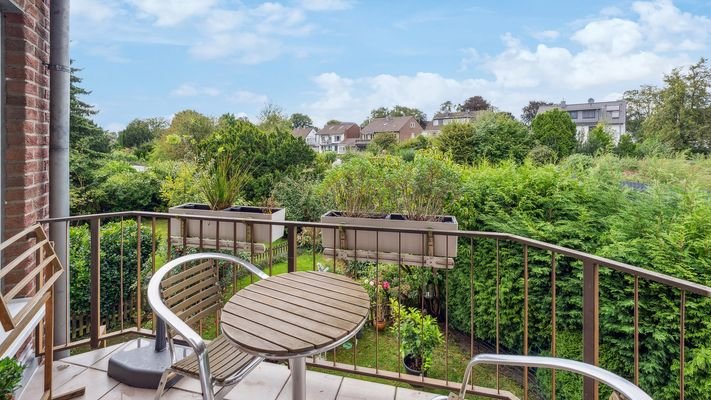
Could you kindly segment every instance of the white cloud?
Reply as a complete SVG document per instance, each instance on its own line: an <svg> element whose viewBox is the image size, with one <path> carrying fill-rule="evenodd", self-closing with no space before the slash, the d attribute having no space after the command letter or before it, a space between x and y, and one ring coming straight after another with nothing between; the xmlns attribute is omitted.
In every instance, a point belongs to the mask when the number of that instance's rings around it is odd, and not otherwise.
<svg viewBox="0 0 711 400"><path fill-rule="evenodd" d="M532 36L537 39L541 41L551 41L555 40L560 36L560 32L556 30L545 30L543 31L534 33Z"/></svg>
<svg viewBox="0 0 711 400"><path fill-rule="evenodd" d="M128 0L139 12L139 16L156 20L154 25L161 26L174 26L192 17L206 14L217 2L217 0L203 0L199 1L191 0Z"/></svg>
<svg viewBox="0 0 711 400"><path fill-rule="evenodd" d="M93 0L73 0L71 4L70 11L71 15L85 18L95 22L102 22L112 17L117 11L115 5L109 1L104 1L100 2Z"/></svg>
<svg viewBox="0 0 711 400"><path fill-rule="evenodd" d="M623 91L644 83L658 83L663 75L675 67L691 63L708 49L708 38L711 33L711 24L709 18L679 11L670 0L658 0L646 2L635 2L631 8L632 17L621 19L622 10L606 9L566 37L557 33L557 41L569 40L574 46L540 44L528 45L509 33L502 35L503 50L493 55L481 54L472 48L465 49L459 70L482 70L493 77L486 79L452 79L437 73L420 72L413 75L378 75L359 77L342 76L333 72L320 74L313 79L317 92L317 100L302 105L318 124L333 119L360 121L373 108L398 104L416 107L431 115L444 100L459 102L473 95L482 95L501 109L518 114L522 106L532 99L555 101L565 98L571 102L584 101L590 97L601 99L618 99ZM556 37L551 31L543 39ZM698 53L689 53L697 48Z"/></svg>
<svg viewBox="0 0 711 400"><path fill-rule="evenodd" d="M265 95L243 90L241 90L234 93L227 98L237 103L262 104L267 103L269 98Z"/></svg>
<svg viewBox="0 0 711 400"><path fill-rule="evenodd" d="M302 0L298 3L300 3L301 7L307 10L318 11L324 11L341 10L350 9L353 5L353 1L349 0Z"/></svg>
<svg viewBox="0 0 711 400"><path fill-rule="evenodd" d="M197 85L193 83L184 83L179 86L173 90L172 90L170 94L177 97L185 97L208 96L212 97L219 96L222 92L216 88L207 86L203 86Z"/></svg>

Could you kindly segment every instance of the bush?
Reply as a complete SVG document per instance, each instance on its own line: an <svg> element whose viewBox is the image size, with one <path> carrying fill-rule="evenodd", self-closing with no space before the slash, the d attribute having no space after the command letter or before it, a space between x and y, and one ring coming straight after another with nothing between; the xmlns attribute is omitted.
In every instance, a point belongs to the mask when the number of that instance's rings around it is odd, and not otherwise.
<svg viewBox="0 0 711 400"><path fill-rule="evenodd" d="M200 191L197 183L198 177L198 172L197 167L194 163L177 161L152 162L152 168L162 182L160 186L160 193L161 199L165 202L168 207L172 207L183 204L193 202L201 203L205 202L204 197Z"/></svg>
<svg viewBox="0 0 711 400"><path fill-rule="evenodd" d="M298 178L286 177L273 187L272 194L278 205L286 209L286 216L287 220L313 222L319 221L321 216L330 208L330 196L319 194L316 181L302 177Z"/></svg>
<svg viewBox="0 0 711 400"><path fill-rule="evenodd" d="M618 143L614 151L618 156L623 157L635 157L638 155L637 146L633 139L631 135L627 134L621 135Z"/></svg>
<svg viewBox="0 0 711 400"><path fill-rule="evenodd" d="M22 379L22 375L25 367L15 360L14 358L7 357L0 360L0 398L4 399L8 398L12 398L13 392L19 388Z"/></svg>
<svg viewBox="0 0 711 400"><path fill-rule="evenodd" d="M400 305L397 300L390 298L390 304L391 314L393 317L393 324L390 328L395 335L400 335L401 341L401 345L400 352L403 357L410 355L414 356L420 359L421 364L420 368L413 368L418 369L424 373L431 367L434 350L438 345L442 344L444 340L436 319L429 315L423 315L421 311L417 309Z"/></svg>
<svg viewBox="0 0 711 400"><path fill-rule="evenodd" d="M580 145L580 152L591 155L596 155L609 153L613 149L614 145L612 136L605 128L603 124L599 124L588 132L587 140Z"/></svg>
<svg viewBox="0 0 711 400"><path fill-rule="evenodd" d="M440 133L435 140L435 145L437 149L451 157L456 162L460 164L470 164L474 162L475 156L473 148L474 144L475 128L473 124L469 123L453 123L443 126Z"/></svg>
<svg viewBox="0 0 711 400"><path fill-rule="evenodd" d="M535 165L539 166L547 164L554 164L557 160L557 155L555 151L549 147L544 145L538 145L529 151L529 152L527 157L529 161Z"/></svg>
<svg viewBox="0 0 711 400"><path fill-rule="evenodd" d="M552 109L536 116L532 123L532 139L538 144L547 146L555 151L559 159L568 156L575 150L576 144L576 127L569 114L565 111L557 109Z"/></svg>
<svg viewBox="0 0 711 400"><path fill-rule="evenodd" d="M100 300L102 317L118 312L122 291L124 304L130 304L131 300L136 298L138 275L138 255L137 222L127 219L123 224L123 236L121 230L121 222L113 222L105 223L101 228L100 271L101 277ZM70 312L74 315L87 315L90 311L90 235L88 225L70 227L70 289L71 297ZM146 289L148 276L151 271L152 236L150 227L143 225L141 229L141 268L142 290ZM162 242L157 239L158 244Z"/></svg>

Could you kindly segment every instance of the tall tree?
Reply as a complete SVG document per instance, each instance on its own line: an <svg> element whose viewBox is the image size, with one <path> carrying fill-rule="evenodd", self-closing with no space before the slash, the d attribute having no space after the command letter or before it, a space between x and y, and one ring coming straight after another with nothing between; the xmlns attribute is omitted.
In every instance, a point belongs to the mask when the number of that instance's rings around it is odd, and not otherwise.
<svg viewBox="0 0 711 400"><path fill-rule="evenodd" d="M640 136L643 123L652 113L659 100L660 89L655 86L649 85L643 85L638 89L624 91L623 98L626 102L626 131L636 137Z"/></svg>
<svg viewBox="0 0 711 400"><path fill-rule="evenodd" d="M258 119L259 123L258 126L267 133L271 133L282 130L285 131L291 131L291 123L282 109L278 104L270 103L265 105L263 109L259 112Z"/></svg>
<svg viewBox="0 0 711 400"><path fill-rule="evenodd" d="M380 118L390 117L413 116L417 120L420 125L424 127L427 117L425 113L418 109L399 105L397 105L390 109L386 107L381 107L371 110L370 117L365 121L364 121L363 125L367 125L367 123L373 119Z"/></svg>
<svg viewBox="0 0 711 400"><path fill-rule="evenodd" d="M332 119L333 120L329 120L326 124L327 125L338 125L342 123L342 122L338 120Z"/></svg>
<svg viewBox="0 0 711 400"><path fill-rule="evenodd" d="M447 100L440 105L440 112L451 112L454 107L454 105L451 101Z"/></svg>
<svg viewBox="0 0 711 400"><path fill-rule="evenodd" d="M292 128L302 128L309 127L313 126L313 122L311 118L307 115L299 113L294 113L290 116L289 120L291 124Z"/></svg>
<svg viewBox="0 0 711 400"><path fill-rule="evenodd" d="M528 104L522 108L521 121L525 124L529 126L535 117L538 112L539 106L548 105L553 105L553 103L545 101L537 100L530 100Z"/></svg>
<svg viewBox="0 0 711 400"><path fill-rule="evenodd" d="M191 160L195 159L200 142L210 135L215 130L215 122L210 118L194 110L184 110L175 114L168 128L161 131L153 152L153 157L159 159L186 160Z"/></svg>
<svg viewBox="0 0 711 400"><path fill-rule="evenodd" d="M481 111L488 110L492 107L490 103L481 96L476 96L468 98L461 106L461 111Z"/></svg>
<svg viewBox="0 0 711 400"><path fill-rule="evenodd" d="M547 146L555 151L559 159L570 155L576 147L577 142L576 137L576 127L568 112L557 109L552 109L536 116L532 122L532 139L538 144Z"/></svg>
<svg viewBox="0 0 711 400"><path fill-rule="evenodd" d="M82 69L71 67L70 84L70 148L77 150L88 150L101 153L106 153L110 152L111 143L108 134L92 120L92 117L98 113L94 106L82 100L82 96L88 96L92 92L80 86L82 79L78 74Z"/></svg>
<svg viewBox="0 0 711 400"><path fill-rule="evenodd" d="M117 141L120 146L130 148L136 148L152 141L158 136L161 130L167 128L168 125L164 118L149 118L147 119L135 119L128 124L125 129L119 132Z"/></svg>

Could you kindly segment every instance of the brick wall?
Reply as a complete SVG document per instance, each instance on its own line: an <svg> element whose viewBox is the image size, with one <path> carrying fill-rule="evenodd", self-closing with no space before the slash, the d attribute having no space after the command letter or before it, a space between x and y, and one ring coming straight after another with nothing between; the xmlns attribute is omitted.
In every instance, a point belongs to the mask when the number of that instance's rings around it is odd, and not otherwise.
<svg viewBox="0 0 711 400"><path fill-rule="evenodd" d="M20 0L15 2L24 10L22 14L3 13L4 23L3 42L5 53L5 106L4 110L6 138L6 148L3 159L5 165L4 220L4 234L6 238L40 219L48 216L49 186L49 72L45 65L49 60L49 0Z"/></svg>
<svg viewBox="0 0 711 400"><path fill-rule="evenodd" d="M3 36L5 86L4 91L4 109L5 149L2 159L4 166L3 220L2 220L4 240L48 215L49 183L49 72L45 65L49 60L49 0L21 0L16 2L22 9L24 13L3 13ZM23 268L17 268L2 282L6 290L24 276ZM24 250L31 242L2 252L6 260Z"/></svg>

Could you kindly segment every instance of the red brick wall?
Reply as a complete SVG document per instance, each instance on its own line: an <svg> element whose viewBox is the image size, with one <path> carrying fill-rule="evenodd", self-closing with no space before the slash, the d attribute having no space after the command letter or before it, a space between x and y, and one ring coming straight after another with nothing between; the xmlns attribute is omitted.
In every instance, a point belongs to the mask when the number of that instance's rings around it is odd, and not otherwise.
<svg viewBox="0 0 711 400"><path fill-rule="evenodd" d="M412 138L421 134L423 130L420 125L413 116L402 128L399 133L399 141L403 141L408 140ZM414 126L411 126L411 123L414 123Z"/></svg>
<svg viewBox="0 0 711 400"><path fill-rule="evenodd" d="M4 22L5 96L4 114L6 138L6 149L2 159L5 165L4 219L3 221L5 238L34 223L39 219L48 217L49 185L49 72L45 65L49 60L49 0L19 0L15 2L24 10L22 14L3 13Z"/></svg>

